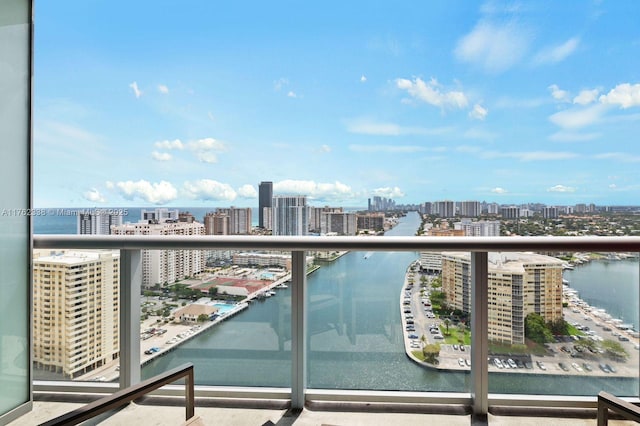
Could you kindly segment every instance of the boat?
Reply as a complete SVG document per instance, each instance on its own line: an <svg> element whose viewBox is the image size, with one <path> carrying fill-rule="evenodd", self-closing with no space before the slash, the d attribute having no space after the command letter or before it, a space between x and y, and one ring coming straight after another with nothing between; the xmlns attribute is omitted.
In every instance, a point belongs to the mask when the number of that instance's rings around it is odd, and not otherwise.
<svg viewBox="0 0 640 426"><path fill-rule="evenodd" d="M289 287L284 283L280 283L282 284L278 284L276 287L276 288L285 289Z"/></svg>

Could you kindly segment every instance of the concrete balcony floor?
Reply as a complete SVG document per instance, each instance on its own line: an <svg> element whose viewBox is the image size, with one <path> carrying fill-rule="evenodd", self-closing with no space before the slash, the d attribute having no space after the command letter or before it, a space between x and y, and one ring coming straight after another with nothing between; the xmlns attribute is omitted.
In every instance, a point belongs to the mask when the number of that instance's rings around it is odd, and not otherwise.
<svg viewBox="0 0 640 426"><path fill-rule="evenodd" d="M497 414L490 414L484 419L474 418L459 408L460 414L450 413L432 413L402 412L393 407L362 405L354 409L348 406L318 407L311 406L299 412L292 412L286 409L275 408L215 407L200 406L196 403L195 413L201 420L194 425L265 426L271 425L286 426L384 426L421 424L454 426L473 425L511 425L538 426L542 424L576 426L596 425L595 411L571 410L542 412L530 409L516 413L498 410ZM174 405L138 404L132 403L119 411L83 424L113 426L184 425L184 406ZM36 425L77 408L84 404L65 402L35 401L32 412L8 424L12 426L29 426ZM637 423L629 421L609 419L609 425L631 425Z"/></svg>

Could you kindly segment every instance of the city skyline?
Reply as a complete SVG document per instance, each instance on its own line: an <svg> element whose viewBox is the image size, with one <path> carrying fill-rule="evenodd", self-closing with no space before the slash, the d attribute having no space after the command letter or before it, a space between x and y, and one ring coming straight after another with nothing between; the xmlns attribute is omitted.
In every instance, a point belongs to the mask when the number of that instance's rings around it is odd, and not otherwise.
<svg viewBox="0 0 640 426"><path fill-rule="evenodd" d="M509 3L489 1L473 5L445 2L404 4L402 8L383 3L306 5L289 8L262 4L194 2L188 9L168 2L127 4L126 15L114 3L79 6L74 2L41 3L36 10L34 92L34 205L40 207L125 206L258 206L258 183L272 180L274 194L307 196L310 205L367 206L367 199L378 196L394 199L398 204L417 204L429 200L475 200L509 204L536 202L552 205L636 205L640 191L640 179L636 171L640 158L632 141L640 128L640 29L633 20L640 10L637 2Z"/></svg>

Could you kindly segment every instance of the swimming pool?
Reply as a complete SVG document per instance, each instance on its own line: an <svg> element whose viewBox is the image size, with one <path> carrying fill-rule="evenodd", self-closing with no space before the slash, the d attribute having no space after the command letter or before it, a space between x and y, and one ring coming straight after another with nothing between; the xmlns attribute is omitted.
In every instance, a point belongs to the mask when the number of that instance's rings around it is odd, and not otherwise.
<svg viewBox="0 0 640 426"><path fill-rule="evenodd" d="M229 312L235 308L237 306L234 304L215 303L212 306L218 309L218 313L220 314Z"/></svg>

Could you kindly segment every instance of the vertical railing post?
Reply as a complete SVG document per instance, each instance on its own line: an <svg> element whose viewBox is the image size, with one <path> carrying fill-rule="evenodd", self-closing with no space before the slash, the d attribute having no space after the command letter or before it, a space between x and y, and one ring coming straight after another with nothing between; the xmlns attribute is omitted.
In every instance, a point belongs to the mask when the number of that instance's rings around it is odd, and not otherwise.
<svg viewBox="0 0 640 426"><path fill-rule="evenodd" d="M471 294L472 300L471 323L472 328L471 333L471 391L473 402L473 415L486 415L488 411L488 364L487 360L488 350L488 252L472 252L471 257Z"/></svg>
<svg viewBox="0 0 640 426"><path fill-rule="evenodd" d="M134 250L122 249L120 253L120 304L119 308L120 332L120 378L119 383L121 390L141 381L140 351L140 310L142 275L142 259L141 250Z"/></svg>
<svg viewBox="0 0 640 426"><path fill-rule="evenodd" d="M292 277L291 308L291 345L292 367L292 377L291 408L296 409L300 409L304 408L306 388L306 359L307 337L306 311L305 307L306 301L306 253L303 251L292 251Z"/></svg>

